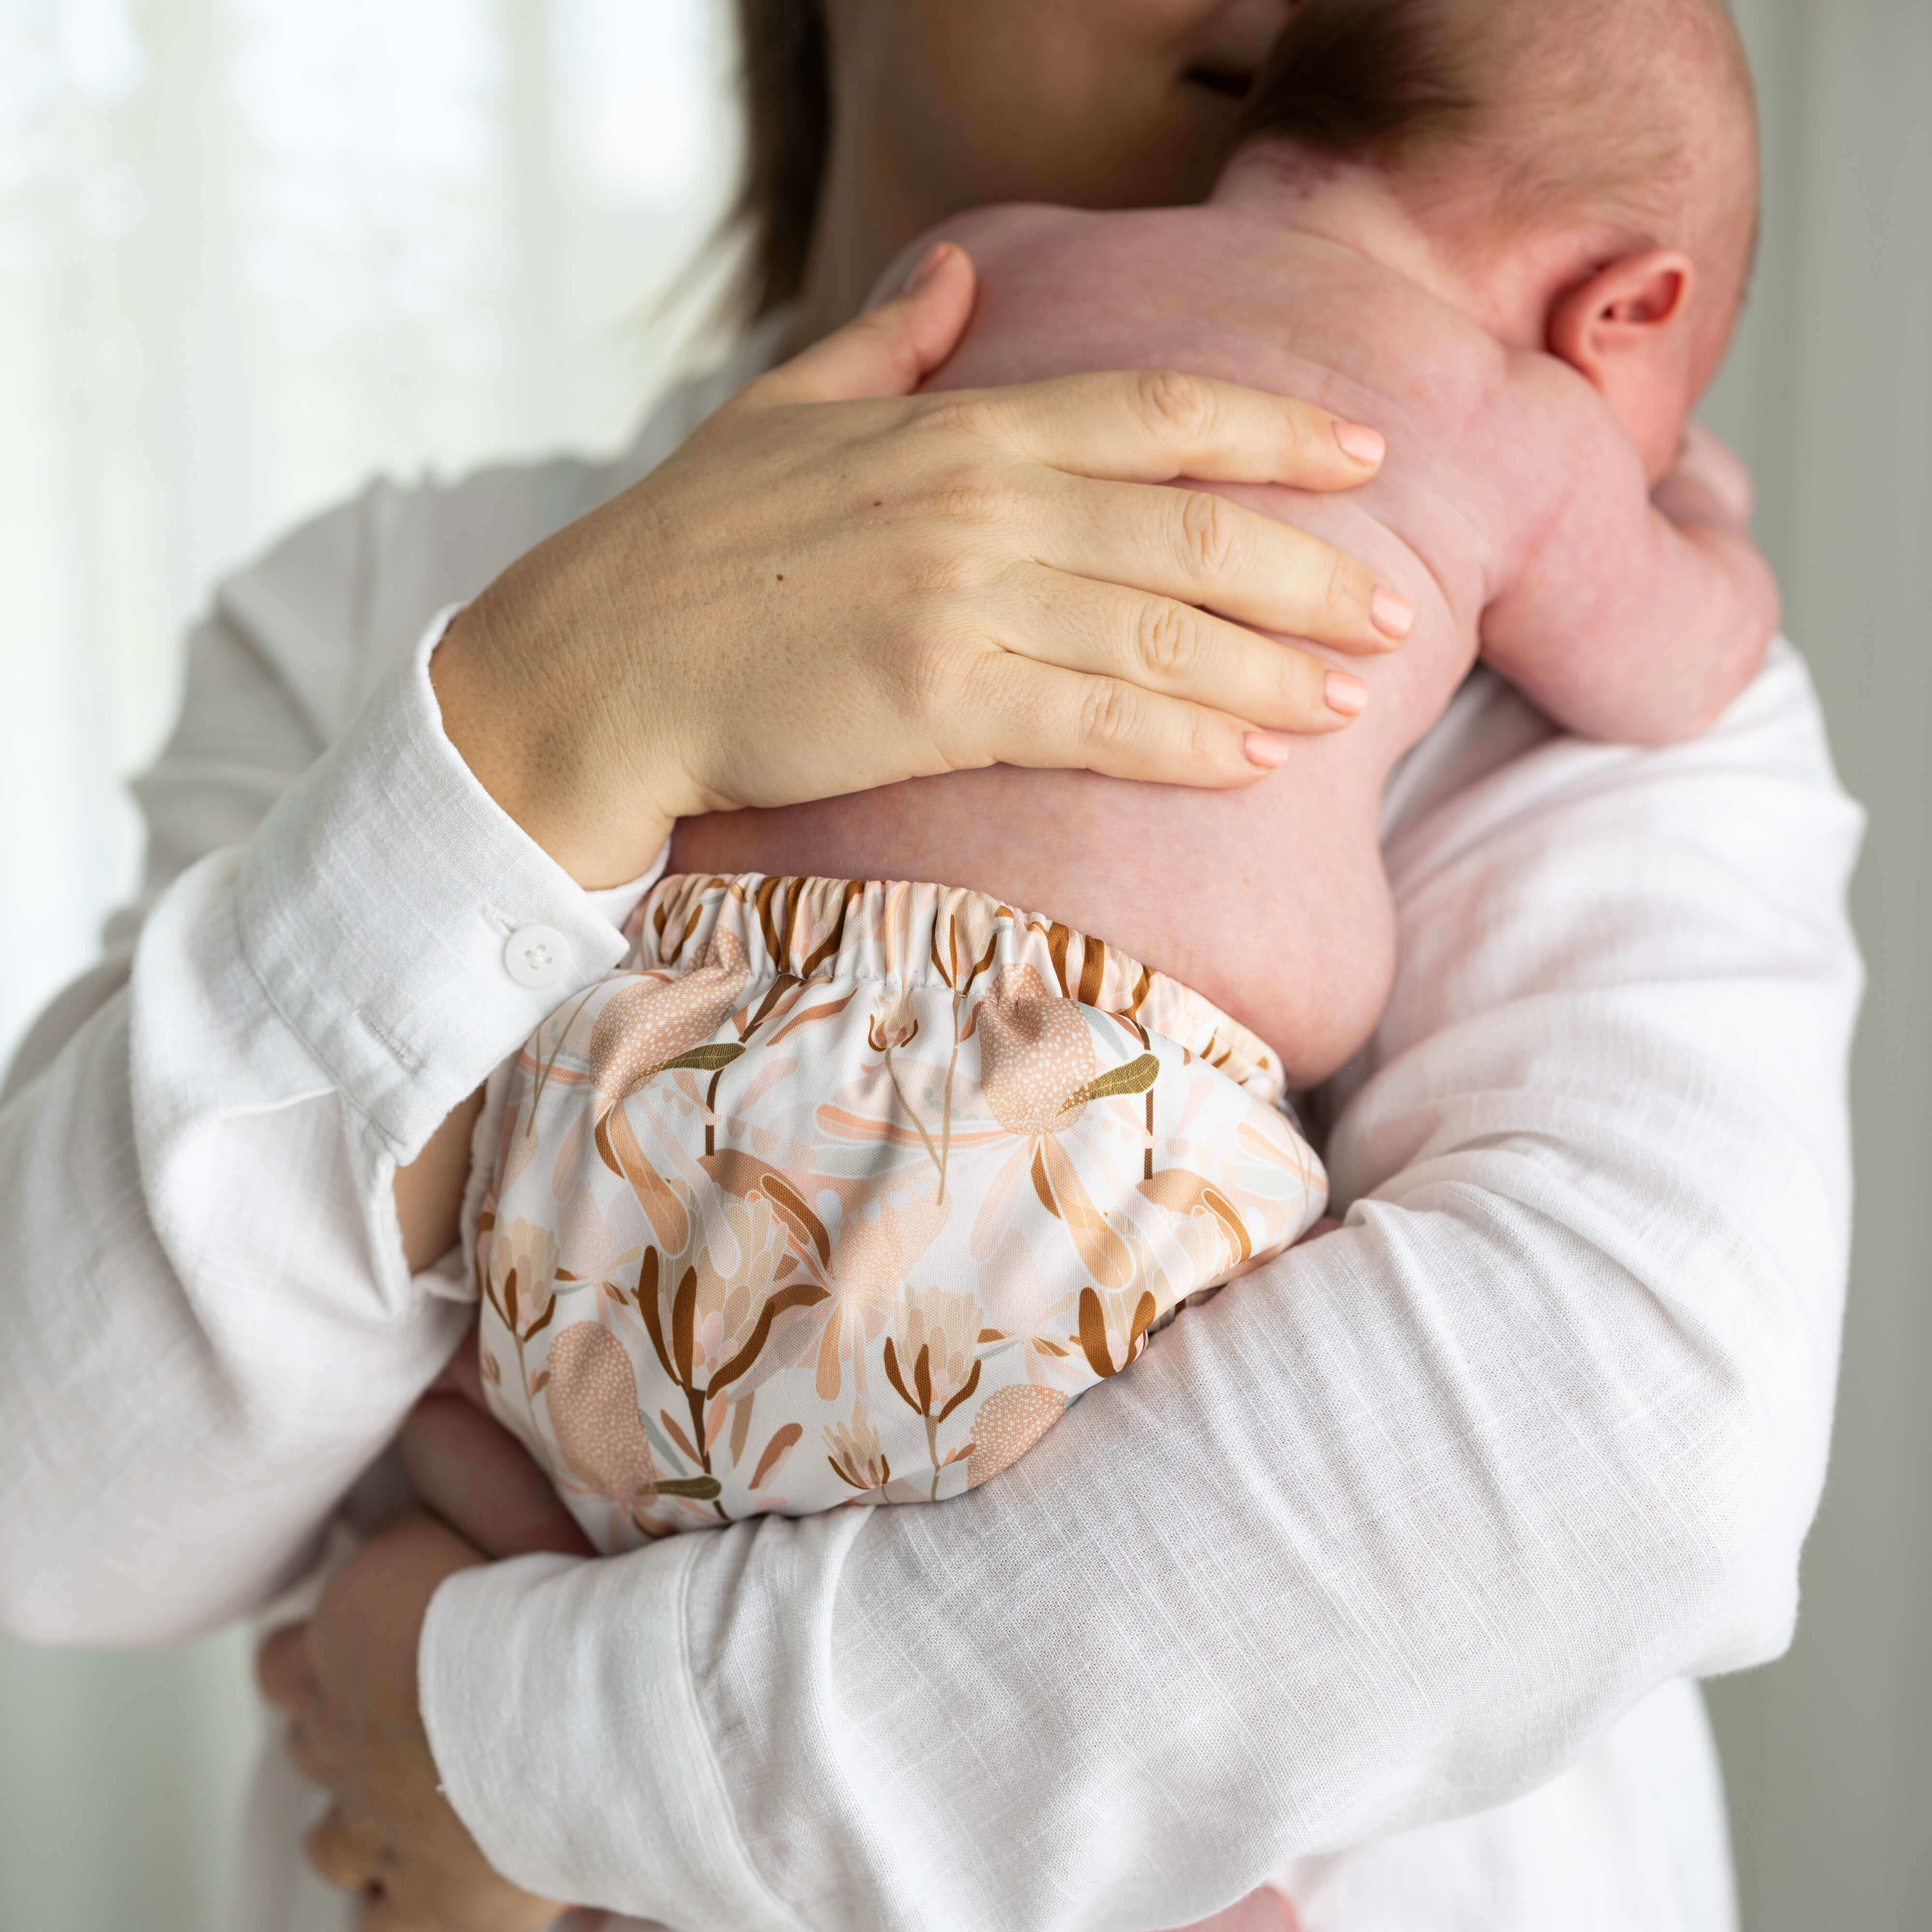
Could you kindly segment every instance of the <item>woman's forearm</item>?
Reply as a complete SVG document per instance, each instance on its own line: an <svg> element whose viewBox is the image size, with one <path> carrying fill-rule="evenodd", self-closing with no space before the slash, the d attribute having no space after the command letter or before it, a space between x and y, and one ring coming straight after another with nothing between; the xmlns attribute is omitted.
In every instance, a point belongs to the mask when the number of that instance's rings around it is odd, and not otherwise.
<svg viewBox="0 0 1932 1932"><path fill-rule="evenodd" d="M394 1169L554 1004L611 964L622 948L616 926L489 803L440 735L419 653L243 846L212 854L166 889L144 927L128 988L112 996L0 1113L0 1222L9 1232L10 1316L0 1351L0 1402L18 1452L0 1460L0 1623L44 1641L135 1642L179 1638L250 1607L287 1579L339 1501L455 1346L468 1312L411 1281L391 1190ZM521 985L505 964L507 936L535 926L565 962L554 986Z"/></svg>
<svg viewBox="0 0 1932 1932"><path fill-rule="evenodd" d="M1498 686L1466 694L1460 771L1406 774L1411 805L1390 857L1403 920L1403 979L1329 1154L1350 1222L1192 1311L998 1481L955 1504L741 1526L593 1565L551 1560L458 1579L437 1596L423 1646L424 1713L449 1792L492 1861L526 1886L682 1922L842 1928L912 1926L934 1896L956 1926L1183 1924L1252 1887L1280 1859L1502 1802L1547 1778L1660 1681L1762 1658L1786 1640L1799 1546L1821 1479L1846 1231L1844 1065L1858 976L1841 902L1858 822L1832 779L1803 675L1787 652L1709 741L1653 755L1556 741ZM517 1654L514 1684L482 1660Z"/></svg>

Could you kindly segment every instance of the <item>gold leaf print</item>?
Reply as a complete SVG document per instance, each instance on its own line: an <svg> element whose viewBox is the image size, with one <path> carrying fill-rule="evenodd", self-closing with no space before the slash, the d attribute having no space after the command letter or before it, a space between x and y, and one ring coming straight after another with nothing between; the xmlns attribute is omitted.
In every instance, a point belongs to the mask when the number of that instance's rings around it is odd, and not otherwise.
<svg viewBox="0 0 1932 1932"><path fill-rule="evenodd" d="M657 1071L691 1070L717 1072L730 1065L747 1050L741 1043L719 1042L697 1047L664 1063Z"/></svg>
<svg viewBox="0 0 1932 1932"><path fill-rule="evenodd" d="M1160 1069L1158 1057L1147 1052L1124 1066L1102 1073L1072 1096L1070 1102L1084 1102L1113 1097L1142 1095L1154 1088Z"/></svg>

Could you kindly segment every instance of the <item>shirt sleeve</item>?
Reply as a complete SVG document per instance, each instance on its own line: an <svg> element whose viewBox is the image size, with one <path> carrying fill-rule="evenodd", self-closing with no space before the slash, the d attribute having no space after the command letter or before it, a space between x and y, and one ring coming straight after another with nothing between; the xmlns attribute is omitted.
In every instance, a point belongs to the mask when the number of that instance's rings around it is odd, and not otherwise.
<svg viewBox="0 0 1932 1932"><path fill-rule="evenodd" d="M1160 1928L1190 1923L1246 1892L1285 1860L1494 1805L1545 1782L1655 1685L1766 1659L1789 1640L1799 1547L1818 1496L1829 1424L1850 1218L1845 1062L1861 976L1844 908L1861 820L1835 783L1803 668L1786 646L1712 734L1649 752L1558 739L1492 677L1466 687L1449 726L1411 760L1387 851L1401 920L1399 982L1374 1042L1345 1084L1328 1152L1346 1222L1191 1310L997 1481L956 1502L735 1526L596 1564L534 1557L453 1578L434 1599L420 1653L424 1714L449 1794L494 1862L526 1887L700 1931Z"/></svg>
<svg viewBox="0 0 1932 1932"><path fill-rule="evenodd" d="M224 600L195 638L184 725L146 786L160 884L113 936L109 961L69 992L29 1038L0 1118L0 1226L8 1231L7 1316L0 1334L0 1402L10 1445L0 1462L0 1626L42 1641L146 1643L188 1636L259 1603L304 1562L328 1515L455 1346L466 1314L408 1277L390 1192L394 1168L550 1010L616 963L622 941L611 920L494 806L443 736L426 668L444 619L388 674L325 752L311 704L274 668L250 614L283 598L284 626L327 614L292 579L302 563L343 597L356 595L356 519L338 515ZM340 674L347 655L331 634L309 661Z"/></svg>

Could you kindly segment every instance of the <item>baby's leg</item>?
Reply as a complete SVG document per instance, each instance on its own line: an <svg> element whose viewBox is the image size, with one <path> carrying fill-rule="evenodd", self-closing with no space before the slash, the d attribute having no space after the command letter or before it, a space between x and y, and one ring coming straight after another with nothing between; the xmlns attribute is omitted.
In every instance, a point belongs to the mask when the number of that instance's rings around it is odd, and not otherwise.
<svg viewBox="0 0 1932 1932"><path fill-rule="evenodd" d="M473 1326L442 1376L413 1409L398 1440L405 1471L423 1504L493 1559L544 1552L586 1556L596 1553L546 1475L518 1442L488 1413L483 1404Z"/></svg>
<svg viewBox="0 0 1932 1932"><path fill-rule="evenodd" d="M594 1552L546 1476L514 1437L488 1415L482 1394L473 1324L451 1362L410 1416L398 1440L404 1467L423 1504L494 1559L542 1551L586 1556ZM482 1100L480 1093L460 1105L437 1130L416 1161L396 1174L394 1192L406 1257L412 1270L426 1268L454 1245L468 1166L472 1130Z"/></svg>

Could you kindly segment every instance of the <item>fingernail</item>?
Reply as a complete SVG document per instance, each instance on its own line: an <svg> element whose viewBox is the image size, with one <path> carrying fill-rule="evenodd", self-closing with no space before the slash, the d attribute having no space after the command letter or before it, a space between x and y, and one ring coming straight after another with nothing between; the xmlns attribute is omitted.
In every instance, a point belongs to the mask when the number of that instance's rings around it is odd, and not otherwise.
<svg viewBox="0 0 1932 1932"><path fill-rule="evenodd" d="M1284 740L1261 732L1251 730L1246 734L1244 742L1244 753L1251 764L1268 771L1277 769L1286 760L1289 748Z"/></svg>
<svg viewBox="0 0 1932 1932"><path fill-rule="evenodd" d="M1414 608L1406 598L1385 586L1377 586L1372 592L1370 604L1370 616L1375 627L1385 636L1397 642L1406 639L1413 628L1415 616Z"/></svg>
<svg viewBox="0 0 1932 1932"><path fill-rule="evenodd" d="M1366 425L1338 420L1333 425L1336 440L1346 454L1357 463L1372 466L1381 464L1386 454L1386 441L1381 432Z"/></svg>
<svg viewBox="0 0 1932 1932"><path fill-rule="evenodd" d="M931 248L915 266L907 279L902 290L902 295L910 295L929 280L946 256L948 251L947 244L939 243Z"/></svg>
<svg viewBox="0 0 1932 1932"><path fill-rule="evenodd" d="M1324 680L1324 698L1330 709L1340 715L1352 717L1363 712L1368 701L1368 688L1360 680L1344 673L1330 670Z"/></svg>

